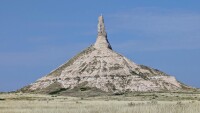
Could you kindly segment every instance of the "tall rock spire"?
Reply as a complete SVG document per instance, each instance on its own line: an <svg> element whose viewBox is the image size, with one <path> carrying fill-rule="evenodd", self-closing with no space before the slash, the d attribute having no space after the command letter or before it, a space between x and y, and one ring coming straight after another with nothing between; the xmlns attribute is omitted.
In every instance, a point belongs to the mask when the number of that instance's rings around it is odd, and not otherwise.
<svg viewBox="0 0 200 113"><path fill-rule="evenodd" d="M112 48L107 38L107 34L105 30L104 20L102 14L100 17L99 15L98 22L98 34L96 42L94 45L95 48L100 49L106 49L104 48L112 49Z"/></svg>
<svg viewBox="0 0 200 113"><path fill-rule="evenodd" d="M99 15L98 22L98 36L105 36L106 38L107 34L105 30L104 20L102 14L100 17Z"/></svg>

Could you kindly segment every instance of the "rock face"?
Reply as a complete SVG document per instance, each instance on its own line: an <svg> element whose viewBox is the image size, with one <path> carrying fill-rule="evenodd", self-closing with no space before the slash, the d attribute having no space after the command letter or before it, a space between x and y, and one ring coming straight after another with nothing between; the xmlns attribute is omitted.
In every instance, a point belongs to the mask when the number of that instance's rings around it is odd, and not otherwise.
<svg viewBox="0 0 200 113"><path fill-rule="evenodd" d="M98 20L99 20L98 25L98 35L96 43L94 45L95 48L100 49L108 49L108 48L112 50L112 48L107 38L107 34L105 30L104 21L103 16L100 16Z"/></svg>
<svg viewBox="0 0 200 113"><path fill-rule="evenodd" d="M111 46L107 38L107 34L105 30L103 16L100 15L98 25L98 35L95 44L89 47L74 57L64 64L62 65L52 72L26 87L22 88L21 91L28 92L48 92L60 89L66 89L70 90L75 88L79 86L87 88L95 88L105 92L127 92L138 91L142 92L155 91L177 91L185 89L191 88L179 82L172 76L170 76L156 69L151 68L146 66L136 64L125 57L113 51Z"/></svg>

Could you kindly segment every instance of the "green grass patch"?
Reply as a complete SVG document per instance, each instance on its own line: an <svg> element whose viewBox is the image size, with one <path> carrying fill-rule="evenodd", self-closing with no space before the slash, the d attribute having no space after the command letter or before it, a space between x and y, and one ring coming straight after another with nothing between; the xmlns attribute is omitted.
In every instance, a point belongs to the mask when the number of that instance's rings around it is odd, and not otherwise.
<svg viewBox="0 0 200 113"><path fill-rule="evenodd" d="M89 87L81 87L80 90L82 91L86 91L92 89Z"/></svg>
<svg viewBox="0 0 200 113"><path fill-rule="evenodd" d="M53 91L49 93L51 95L60 94L58 93L68 90L65 88L60 88L60 89Z"/></svg>

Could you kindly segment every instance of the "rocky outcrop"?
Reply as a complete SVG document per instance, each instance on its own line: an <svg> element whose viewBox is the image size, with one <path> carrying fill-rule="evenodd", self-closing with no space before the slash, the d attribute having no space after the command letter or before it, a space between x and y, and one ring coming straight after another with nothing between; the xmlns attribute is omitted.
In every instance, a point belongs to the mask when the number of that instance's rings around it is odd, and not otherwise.
<svg viewBox="0 0 200 113"><path fill-rule="evenodd" d="M105 30L105 28L103 16L100 16L98 20L98 34L96 42L94 45L95 48L103 50L101 49L112 49L112 48L107 38L107 34Z"/></svg>
<svg viewBox="0 0 200 113"><path fill-rule="evenodd" d="M107 92L129 92L138 91L142 92L155 91L177 91L185 89L189 89L191 88L179 82L172 76L170 76L156 69L141 65L135 63L123 56L113 51L111 46L107 38L107 34L105 30L103 16L100 16L98 26L98 35L95 44L89 47L53 71L49 74L36 81L36 82L31 84L27 87L21 89L21 91L28 92L51 92L55 90L62 89L71 90L80 86L86 88L95 88L102 91Z"/></svg>

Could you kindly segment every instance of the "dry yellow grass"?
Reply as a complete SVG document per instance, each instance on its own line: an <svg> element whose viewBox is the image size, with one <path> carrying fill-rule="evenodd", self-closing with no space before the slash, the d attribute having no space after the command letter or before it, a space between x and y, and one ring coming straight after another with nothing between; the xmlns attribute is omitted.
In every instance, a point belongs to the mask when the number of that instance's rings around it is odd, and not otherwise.
<svg viewBox="0 0 200 113"><path fill-rule="evenodd" d="M57 97L53 97L44 95L22 94L0 94L0 98L6 100L1 100L0 103L0 113L200 113L200 101L196 100L192 100L188 99L189 100L169 101L165 100L165 101L154 100L140 101L131 100L131 97L124 99L122 99L127 97L116 97L113 99L107 97L87 98L64 97L61 96ZM197 96L199 95L195 95L195 97Z"/></svg>

